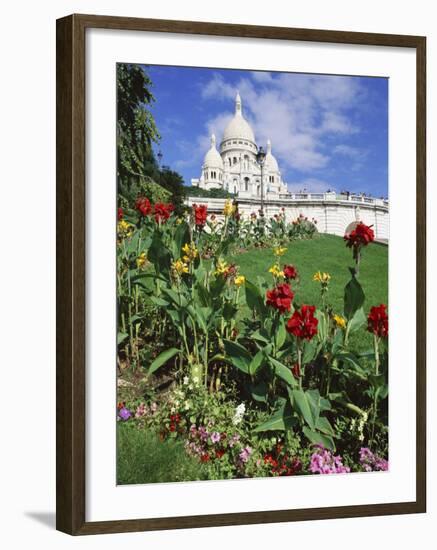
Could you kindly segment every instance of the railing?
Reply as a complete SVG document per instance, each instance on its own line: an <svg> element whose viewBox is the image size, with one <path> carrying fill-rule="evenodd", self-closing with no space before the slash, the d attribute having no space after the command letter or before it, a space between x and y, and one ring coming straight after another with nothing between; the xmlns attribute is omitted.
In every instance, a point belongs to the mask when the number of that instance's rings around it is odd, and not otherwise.
<svg viewBox="0 0 437 550"><path fill-rule="evenodd" d="M264 202L268 203L294 201L305 201L348 202L358 205L359 204L381 206L388 208L390 202L386 199L378 198L354 194L338 194L334 192L318 193L302 193L288 193L280 194L278 198L273 198L267 197ZM188 197L188 204L195 203L208 204L223 204L225 199L201 197ZM249 202L258 203L260 198L254 197L239 197L236 202Z"/></svg>

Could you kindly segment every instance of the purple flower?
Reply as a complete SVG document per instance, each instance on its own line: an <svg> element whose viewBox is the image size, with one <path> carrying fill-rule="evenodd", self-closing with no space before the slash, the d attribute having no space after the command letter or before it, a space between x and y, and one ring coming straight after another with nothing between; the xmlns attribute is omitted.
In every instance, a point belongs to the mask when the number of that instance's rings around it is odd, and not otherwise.
<svg viewBox="0 0 437 550"><path fill-rule="evenodd" d="M219 442L221 438L220 433L216 432L213 432L210 437L211 438L211 442L214 443L214 444Z"/></svg>
<svg viewBox="0 0 437 550"><path fill-rule="evenodd" d="M359 460L362 467L364 471L368 472L375 471L388 471L389 467L389 462L378 455L373 453L369 448L361 448L359 455Z"/></svg>
<svg viewBox="0 0 437 550"><path fill-rule="evenodd" d="M231 438L229 442L229 447L233 448L232 447L240 440L240 435L238 434L234 434Z"/></svg>
<svg viewBox="0 0 437 550"><path fill-rule="evenodd" d="M135 417L138 418L145 416L147 416L146 415L148 411L147 406L143 403L141 403L137 408L135 413Z"/></svg>
<svg viewBox="0 0 437 550"><path fill-rule="evenodd" d="M251 447L247 446L240 452L239 457L239 458L242 463L246 463L249 459L250 455L252 454L252 450Z"/></svg>
<svg viewBox="0 0 437 550"><path fill-rule="evenodd" d="M316 474L323 474L346 473L350 473L350 468L343 465L341 456L333 456L330 451L326 449L321 445L316 445L316 451L312 455L310 461L309 471Z"/></svg>
<svg viewBox="0 0 437 550"><path fill-rule="evenodd" d="M123 407L119 409L118 414L119 419L126 421L130 418L131 418L132 414L130 410L125 407Z"/></svg>
<svg viewBox="0 0 437 550"><path fill-rule="evenodd" d="M201 440L206 441L208 440L209 434L205 427L204 426L200 426L198 429L198 433L200 437Z"/></svg>

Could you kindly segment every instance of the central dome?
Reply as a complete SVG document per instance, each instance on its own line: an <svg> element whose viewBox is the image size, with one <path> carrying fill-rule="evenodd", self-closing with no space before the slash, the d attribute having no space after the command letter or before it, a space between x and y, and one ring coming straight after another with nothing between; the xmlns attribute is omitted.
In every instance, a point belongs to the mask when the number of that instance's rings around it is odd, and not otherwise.
<svg viewBox="0 0 437 550"><path fill-rule="evenodd" d="M253 131L251 127L242 114L242 107L240 95L237 93L235 104L235 115L225 128L223 136L223 142L233 139L246 140L255 143L255 139Z"/></svg>

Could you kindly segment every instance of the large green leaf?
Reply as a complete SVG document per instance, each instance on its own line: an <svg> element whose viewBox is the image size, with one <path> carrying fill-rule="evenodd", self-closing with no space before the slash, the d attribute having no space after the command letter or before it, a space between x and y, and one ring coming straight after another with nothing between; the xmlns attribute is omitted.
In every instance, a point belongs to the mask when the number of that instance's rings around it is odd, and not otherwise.
<svg viewBox="0 0 437 550"><path fill-rule="evenodd" d="M263 317L266 309L264 302L264 298L260 291L258 287L251 282L246 279L245 286L246 300L248 305L250 309L254 309Z"/></svg>
<svg viewBox="0 0 437 550"><path fill-rule="evenodd" d="M148 371L149 375L153 373L166 363L169 360L177 354L180 353L180 349L174 348L169 348L163 352L158 356L156 358L150 365Z"/></svg>
<svg viewBox="0 0 437 550"><path fill-rule="evenodd" d="M268 391L268 387L266 383L262 381L255 385L253 384L250 385L250 389L252 397L255 401L266 403L267 401Z"/></svg>
<svg viewBox="0 0 437 550"><path fill-rule="evenodd" d="M267 358L274 369L275 375L279 377L286 382L289 386L293 387L297 387L297 381L293 375L290 369L283 364L272 357Z"/></svg>
<svg viewBox="0 0 437 550"><path fill-rule="evenodd" d="M261 366L263 363L265 359L265 355L263 351L264 350L261 350L257 352L257 353L253 358L250 363L249 368L249 373L251 376L255 376L258 370Z"/></svg>
<svg viewBox="0 0 437 550"><path fill-rule="evenodd" d="M354 275L345 287L344 296L344 313L347 319L350 320L352 319L356 311L362 307L364 303L365 297L363 289L358 281Z"/></svg>
<svg viewBox="0 0 437 550"><path fill-rule="evenodd" d="M175 259L179 258L183 255L182 250L182 246L190 241L189 227L187 223L184 221L178 225L175 231L172 241L173 255Z"/></svg>
<svg viewBox="0 0 437 550"><path fill-rule="evenodd" d="M315 420L312 412L310 403L308 397L304 391L300 389L296 389L291 392L292 394L294 407L300 414L311 429L311 430L315 430Z"/></svg>
<svg viewBox="0 0 437 550"><path fill-rule="evenodd" d="M349 321L346 328L347 334L352 333L360 329L366 322L366 317L364 311L362 307L358 308L360 309L357 309L353 316Z"/></svg>
<svg viewBox="0 0 437 550"><path fill-rule="evenodd" d="M242 346L236 342L224 339L224 344L225 350L228 358L234 366L243 372L247 374L249 373L249 368L252 358L249 352Z"/></svg>
<svg viewBox="0 0 437 550"><path fill-rule="evenodd" d="M163 272L168 273L170 268L171 260L171 255L169 251L164 244L158 232L155 232L153 236L152 242L148 254L148 258L153 264L157 273L159 274Z"/></svg>
<svg viewBox="0 0 437 550"><path fill-rule="evenodd" d="M255 428L254 432L276 431L278 430L282 431L286 431L292 428L297 423L292 411L288 404L283 406L276 412L266 421L261 424L256 428Z"/></svg>
<svg viewBox="0 0 437 550"><path fill-rule="evenodd" d="M276 333L276 346L278 350L282 347L285 342L286 338L286 334L285 323L282 317L279 323L279 326Z"/></svg>
<svg viewBox="0 0 437 550"><path fill-rule="evenodd" d="M322 445L326 448L331 451L335 451L335 444L333 438L329 436L316 431L312 430L305 426L303 429L305 436L309 439L311 443L316 444Z"/></svg>
<svg viewBox="0 0 437 550"><path fill-rule="evenodd" d="M330 423L326 417L319 417L317 420L316 425L316 429L321 432L330 436L334 436L336 434L335 433Z"/></svg>

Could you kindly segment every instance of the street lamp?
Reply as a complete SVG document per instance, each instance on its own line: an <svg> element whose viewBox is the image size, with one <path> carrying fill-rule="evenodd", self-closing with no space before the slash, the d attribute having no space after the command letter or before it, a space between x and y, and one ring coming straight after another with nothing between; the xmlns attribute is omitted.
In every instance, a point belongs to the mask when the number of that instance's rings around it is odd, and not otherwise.
<svg viewBox="0 0 437 550"><path fill-rule="evenodd" d="M163 154L161 150L159 150L157 154L158 159L159 171L159 184L161 184L161 180L162 162Z"/></svg>
<svg viewBox="0 0 437 550"><path fill-rule="evenodd" d="M260 167L261 173L261 215L264 216L264 190L263 171L263 167L265 162L266 154L262 146L261 147L260 146L256 155L256 160Z"/></svg>

